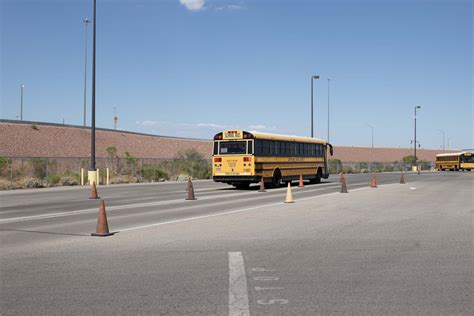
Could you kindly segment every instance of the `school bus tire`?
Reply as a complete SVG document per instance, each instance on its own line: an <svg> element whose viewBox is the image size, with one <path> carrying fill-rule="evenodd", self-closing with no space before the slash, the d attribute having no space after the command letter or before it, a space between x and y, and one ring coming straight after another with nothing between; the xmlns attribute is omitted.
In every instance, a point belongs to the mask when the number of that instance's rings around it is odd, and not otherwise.
<svg viewBox="0 0 474 316"><path fill-rule="evenodd" d="M271 185L272 187L276 188L280 187L282 178L281 173L279 169L275 169L273 173L273 175Z"/></svg>
<svg viewBox="0 0 474 316"><path fill-rule="evenodd" d="M323 169L319 168L317 170L316 176L315 178L310 180L310 183L313 184L317 184L321 182L322 174L322 170Z"/></svg>

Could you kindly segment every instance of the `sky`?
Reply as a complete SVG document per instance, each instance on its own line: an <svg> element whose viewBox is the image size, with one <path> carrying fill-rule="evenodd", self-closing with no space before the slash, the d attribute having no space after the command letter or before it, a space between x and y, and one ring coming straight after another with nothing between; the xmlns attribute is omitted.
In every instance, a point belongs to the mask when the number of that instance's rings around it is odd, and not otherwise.
<svg viewBox="0 0 474 316"><path fill-rule="evenodd" d="M114 128L114 106L118 115L118 129L163 135L210 139L222 129L236 129L305 136L311 136L311 77L319 74L320 80L314 80L314 136L327 140L328 100L328 77L330 81L329 91L330 141L333 145L370 146L373 126L375 147L410 147L414 136L414 108L419 105L417 120L417 137L422 148L441 148L445 134L445 148L473 148L473 9L472 0L331 0L97 0L96 127ZM0 0L1 38L1 78L0 119L16 119L20 114L21 87L23 83L23 120L83 125L83 108L86 25L82 22L84 18L92 19L92 0ZM87 125L91 123L92 23L88 27L87 99Z"/></svg>

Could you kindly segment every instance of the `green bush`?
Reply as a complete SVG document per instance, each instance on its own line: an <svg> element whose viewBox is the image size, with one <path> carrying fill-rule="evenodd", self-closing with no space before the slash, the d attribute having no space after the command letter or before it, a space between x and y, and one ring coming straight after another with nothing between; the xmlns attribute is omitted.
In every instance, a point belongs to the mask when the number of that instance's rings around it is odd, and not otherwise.
<svg viewBox="0 0 474 316"><path fill-rule="evenodd" d="M211 172L211 166L210 162L205 159L197 150L193 149L189 149L184 151L179 152L175 158L175 162L177 165L177 170L179 174L186 174L191 176L197 179L206 179L210 178Z"/></svg>
<svg viewBox="0 0 474 316"><path fill-rule="evenodd" d="M44 179L46 176L47 162L47 158L32 158L29 160L33 169L33 173L36 178L40 179Z"/></svg>
<svg viewBox="0 0 474 316"><path fill-rule="evenodd" d="M4 174L8 170L10 165L11 165L11 159L6 158L4 157L0 157L0 175Z"/></svg>
<svg viewBox="0 0 474 316"><path fill-rule="evenodd" d="M413 155L409 155L404 157L403 156L402 161L405 163L409 164L413 164L415 160L415 156Z"/></svg>
<svg viewBox="0 0 474 316"><path fill-rule="evenodd" d="M383 169L383 172L392 172L394 171L394 167L391 165L385 165Z"/></svg>
<svg viewBox="0 0 474 316"><path fill-rule="evenodd" d="M79 182L80 182L80 173L68 170L63 173L63 177L68 177L73 178ZM87 179L87 171L85 171L85 176Z"/></svg>
<svg viewBox="0 0 474 316"><path fill-rule="evenodd" d="M343 165L341 161L342 160L336 159L330 159L329 162L329 173L332 174L336 174L340 173L343 169Z"/></svg>
<svg viewBox="0 0 474 316"><path fill-rule="evenodd" d="M350 167L344 167L342 172L346 174L349 174L354 173L354 169L353 171L352 167L348 166Z"/></svg>
<svg viewBox="0 0 474 316"><path fill-rule="evenodd" d="M74 186L79 184L79 181L73 177L68 176L64 176L62 177L61 178L60 185L65 186Z"/></svg>
<svg viewBox="0 0 474 316"><path fill-rule="evenodd" d="M145 164L143 167L142 174L143 179L147 180L148 181L158 181L161 179L169 179L168 175L160 166L156 165L149 164Z"/></svg>
<svg viewBox="0 0 474 316"><path fill-rule="evenodd" d="M55 174L52 174L48 175L46 179L49 184L52 185L56 185L60 182L61 178L59 175Z"/></svg>

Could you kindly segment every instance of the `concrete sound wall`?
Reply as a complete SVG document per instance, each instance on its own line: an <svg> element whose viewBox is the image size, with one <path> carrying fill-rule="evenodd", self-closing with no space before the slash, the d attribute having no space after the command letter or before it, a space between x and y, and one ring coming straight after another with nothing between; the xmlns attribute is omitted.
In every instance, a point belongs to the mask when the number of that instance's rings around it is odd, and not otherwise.
<svg viewBox="0 0 474 316"><path fill-rule="evenodd" d="M34 122L0 120L0 156L9 157L88 157L90 153L90 129L79 126L65 125ZM118 155L123 157L126 150L133 156L143 158L173 158L180 150L193 148L203 154L206 158L210 159L213 143L209 140L178 138L104 129L97 129L96 134L96 157L107 157L106 148L111 145L116 146ZM339 146L334 145L334 157L344 162L389 162L400 161L405 156L413 154L413 149L407 148L371 148ZM442 150L424 149L419 149L416 154L420 160L434 161L437 153L443 152Z"/></svg>

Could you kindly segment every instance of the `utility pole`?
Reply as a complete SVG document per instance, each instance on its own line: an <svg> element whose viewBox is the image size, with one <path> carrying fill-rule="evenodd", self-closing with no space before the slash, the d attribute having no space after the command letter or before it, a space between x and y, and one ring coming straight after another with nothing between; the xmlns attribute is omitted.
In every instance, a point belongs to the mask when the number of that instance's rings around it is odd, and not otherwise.
<svg viewBox="0 0 474 316"><path fill-rule="evenodd" d="M90 168L88 174L90 185L97 177L96 165L95 140L95 127L96 91L96 28L97 24L96 11L96 0L93 0L93 53L92 57L93 61L92 70L92 98L91 133L91 155Z"/></svg>
<svg viewBox="0 0 474 316"><path fill-rule="evenodd" d="M416 135L417 137L416 129L417 113L417 109L419 109L422 107L420 106L415 106L414 111L415 111L414 122L414 165L417 166L417 161L416 150L417 142Z"/></svg>
<svg viewBox="0 0 474 316"><path fill-rule="evenodd" d="M86 98L87 92L86 94L87 88L87 46L88 40L87 42L88 32L88 25L92 22L86 18L86 19L82 20L85 25L85 53L84 72L84 83L83 110L83 125L85 128L86 124L86 107L87 101L86 103Z"/></svg>
<svg viewBox="0 0 474 316"><path fill-rule="evenodd" d="M327 118L327 141L329 144L330 140L330 80L332 79L328 78L328 100L327 113L328 111Z"/></svg>

